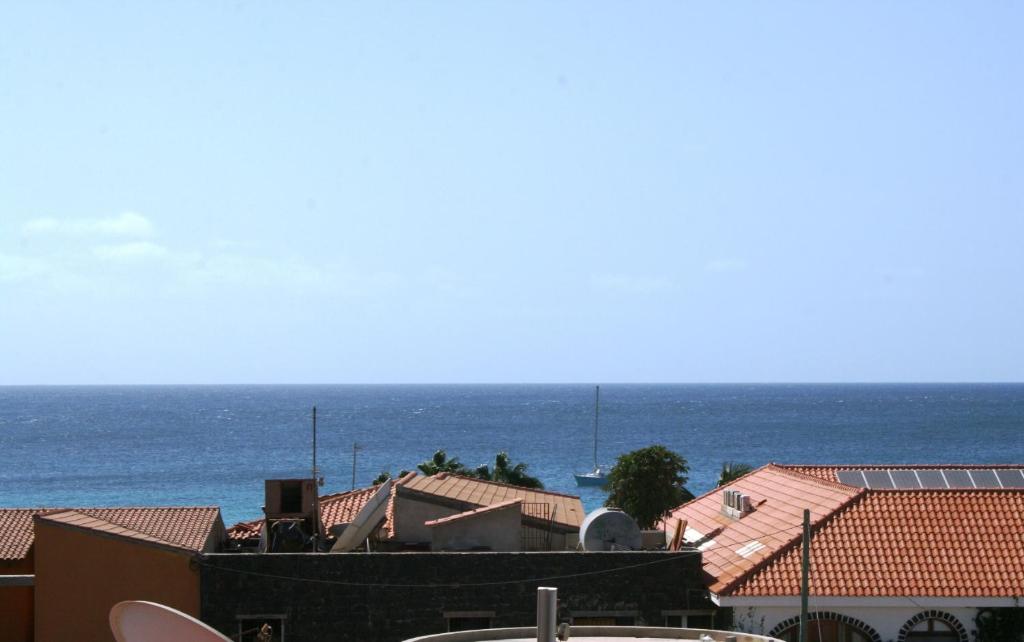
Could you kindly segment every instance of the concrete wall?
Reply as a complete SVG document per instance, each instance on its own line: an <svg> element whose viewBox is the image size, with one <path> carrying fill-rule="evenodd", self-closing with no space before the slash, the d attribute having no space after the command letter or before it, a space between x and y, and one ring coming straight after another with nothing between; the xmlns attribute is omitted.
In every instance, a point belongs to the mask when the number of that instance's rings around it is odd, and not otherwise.
<svg viewBox="0 0 1024 642"><path fill-rule="evenodd" d="M202 619L228 635L237 632L238 617L253 614L284 614L288 642L357 641L396 642L421 635L447 631L446 613L486 613L495 627L534 625L537 586L559 587L561 618L568 619L572 614L631 613L639 624L662 625L666 610L714 608L702 587L699 554L655 552L421 553L279 554L215 554L201 557Z"/></svg>
<svg viewBox="0 0 1024 642"><path fill-rule="evenodd" d="M111 606L122 600L152 600L193 615L198 615L200 610L199 575L190 565L193 555L159 548L140 542L37 520L35 527L35 638L41 642L57 642L66 640L113 641L107 618Z"/></svg>
<svg viewBox="0 0 1024 642"><path fill-rule="evenodd" d="M394 514L395 538L398 542L407 543L430 543L432 539L431 528L424 526L424 522L461 513L463 510L420 500L416 498L401 495L400 491L395 497Z"/></svg>
<svg viewBox="0 0 1024 642"><path fill-rule="evenodd" d="M816 607L811 599L810 611L826 611L850 617L868 625L876 632L882 642L897 642L902 627L912 618L924 611L937 610L951 615L957 619L973 640L974 618L977 612L976 608L955 607L945 608L920 607L912 604L908 606L898 606ZM767 607L747 608L736 606L734 610L734 624L738 630L743 630L747 632L768 634L774 630L777 625L791 618L799 616L799 607Z"/></svg>
<svg viewBox="0 0 1024 642"><path fill-rule="evenodd" d="M432 540L431 550L436 551L464 551L485 548L495 551L515 552L521 550L522 530L522 512L519 503L464 518L430 527Z"/></svg>

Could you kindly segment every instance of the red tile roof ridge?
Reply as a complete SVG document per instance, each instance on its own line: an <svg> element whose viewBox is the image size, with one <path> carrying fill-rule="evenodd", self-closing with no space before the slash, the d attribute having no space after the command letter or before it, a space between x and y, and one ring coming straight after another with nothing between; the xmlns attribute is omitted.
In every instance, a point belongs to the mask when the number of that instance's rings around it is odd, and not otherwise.
<svg viewBox="0 0 1024 642"><path fill-rule="evenodd" d="M36 515L33 519L59 523L65 526L87 530L98 530L92 528L64 520L75 515L102 523L118 531L102 530L109 535L150 542L180 550L196 552L202 549L202 545L198 548L179 541L175 541L133 528L93 513L100 511L143 510L152 511L175 510L215 510L215 515L219 515L219 506L184 506L180 507L124 507L64 509Z"/></svg>
<svg viewBox="0 0 1024 642"><path fill-rule="evenodd" d="M909 489L893 488L868 488L862 489L871 493L886 494L902 494L907 495L916 493L921 494L941 494L948 495L957 493L974 494L986 493L1003 494L1024 494L1024 488L1020 487L1010 487L1008 488L913 488Z"/></svg>
<svg viewBox="0 0 1024 642"><path fill-rule="evenodd" d="M937 464L907 463L857 464L782 464L773 461L771 465L783 468L837 469L847 470L852 469L862 469L866 470L881 469L1010 469L1019 469L1024 468L1024 463L1014 464L959 463Z"/></svg>
<svg viewBox="0 0 1024 642"><path fill-rule="evenodd" d="M516 505L522 504L522 498L517 498L481 507L437 519L424 522L425 526L431 527L471 517Z"/></svg>
<svg viewBox="0 0 1024 642"><path fill-rule="evenodd" d="M357 488L346 491L341 491L319 496L318 501L322 504L328 502L333 502L341 499L345 499L359 494L377 490L382 484L375 484L370 486Z"/></svg>
<svg viewBox="0 0 1024 642"><path fill-rule="evenodd" d="M719 590L719 595L726 595L739 588L745 583L753 578L764 569L793 549L802 545L802 526L793 526L801 530L791 540L778 548L768 556L754 564L752 568L737 577ZM813 541L814 534L839 517L866 497L871 492L867 489L857 489L857 491L834 510L824 515L816 521L812 520L810 526L810 535ZM836 484L843 489L850 489L851 487L840 484ZM781 535L781 531L776 535Z"/></svg>
<svg viewBox="0 0 1024 642"><path fill-rule="evenodd" d="M672 513L700 500L726 489L733 484L765 469L773 464L768 464L752 470L731 481L727 484L723 486L718 486L700 495L694 497L694 498L667 511L663 517L668 517Z"/></svg>

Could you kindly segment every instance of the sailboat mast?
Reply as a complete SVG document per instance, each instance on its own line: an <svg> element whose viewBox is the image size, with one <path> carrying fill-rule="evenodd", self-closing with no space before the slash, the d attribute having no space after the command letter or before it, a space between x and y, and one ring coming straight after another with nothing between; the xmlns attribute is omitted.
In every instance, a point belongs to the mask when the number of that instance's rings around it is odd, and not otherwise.
<svg viewBox="0 0 1024 642"><path fill-rule="evenodd" d="M598 466L597 447L598 428L599 420L599 404L600 386L595 386L595 408L594 431L594 451L593 455L594 459L594 469L596 470Z"/></svg>

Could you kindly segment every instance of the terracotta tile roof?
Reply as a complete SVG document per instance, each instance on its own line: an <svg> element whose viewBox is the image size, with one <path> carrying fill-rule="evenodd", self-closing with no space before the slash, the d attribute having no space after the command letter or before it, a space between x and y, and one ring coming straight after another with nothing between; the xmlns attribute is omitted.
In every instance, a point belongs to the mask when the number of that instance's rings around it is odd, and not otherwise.
<svg viewBox="0 0 1024 642"><path fill-rule="evenodd" d="M24 559L28 554L34 541L33 520L34 516L55 509L35 508L26 509L0 509L0 560L9 561Z"/></svg>
<svg viewBox="0 0 1024 642"><path fill-rule="evenodd" d="M865 596L1014 597L1024 592L1024 491L1016 490L872 490L817 529L812 535L810 593L819 596ZM741 584L732 594L747 596L799 595L801 547L796 543Z"/></svg>
<svg viewBox="0 0 1024 642"><path fill-rule="evenodd" d="M333 526L341 524L349 524L357 513L363 508L376 491L379 486L372 486L363 488L321 496L319 500L320 506L321 520L325 529L329 529ZM259 537L264 521L263 519L240 522L229 528L227 532L230 540L242 540Z"/></svg>
<svg viewBox="0 0 1024 642"><path fill-rule="evenodd" d="M131 508L86 508L61 510L40 514L35 518L41 521L51 522L93 530L191 551L202 551L210 535L221 522L219 507L135 507Z"/></svg>
<svg viewBox="0 0 1024 642"><path fill-rule="evenodd" d="M1023 467L1018 464L928 464L878 464L862 465L848 464L826 465L809 465L775 464L781 468L813 476L830 481L839 482L837 473L841 471L858 470L913 470L917 471L930 470L984 470L988 469L999 470L1018 470Z"/></svg>
<svg viewBox="0 0 1024 642"><path fill-rule="evenodd" d="M770 464L752 472L722 488L716 489L672 511L665 525L671 533L677 520L687 520L684 543L703 549L703 566L708 587L713 593L723 593L800 535L804 508L810 509L812 523L818 523L867 491L839 484ZM726 489L735 490L750 496L753 510L738 520L722 514L722 491Z"/></svg>
<svg viewBox="0 0 1024 642"><path fill-rule="evenodd" d="M442 518L424 522L425 526L432 527L479 516L493 511L520 505L522 503L522 499L512 499L476 509L475 509Z"/></svg>
<svg viewBox="0 0 1024 642"><path fill-rule="evenodd" d="M579 497L550 491L531 489L446 473L427 476L411 473L394 484L391 504L398 493L433 497L463 505L467 509L492 505L510 500L517 499L525 503L547 503L553 512L551 523L566 530L578 530L585 516L584 510ZM389 516L394 509L389 506ZM393 535L393 527L388 531Z"/></svg>
<svg viewBox="0 0 1024 642"><path fill-rule="evenodd" d="M380 486L368 487L321 497L320 502L321 519L325 528L340 524L349 524L360 510L364 507Z"/></svg>

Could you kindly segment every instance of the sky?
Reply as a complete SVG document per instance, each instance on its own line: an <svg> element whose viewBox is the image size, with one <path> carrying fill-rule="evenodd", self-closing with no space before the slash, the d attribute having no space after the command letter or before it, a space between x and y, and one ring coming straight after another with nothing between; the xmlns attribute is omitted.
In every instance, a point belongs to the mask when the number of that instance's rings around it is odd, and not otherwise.
<svg viewBox="0 0 1024 642"><path fill-rule="evenodd" d="M0 3L0 384L1024 381L1024 4L1013 2L926 2L302 2Z"/></svg>

